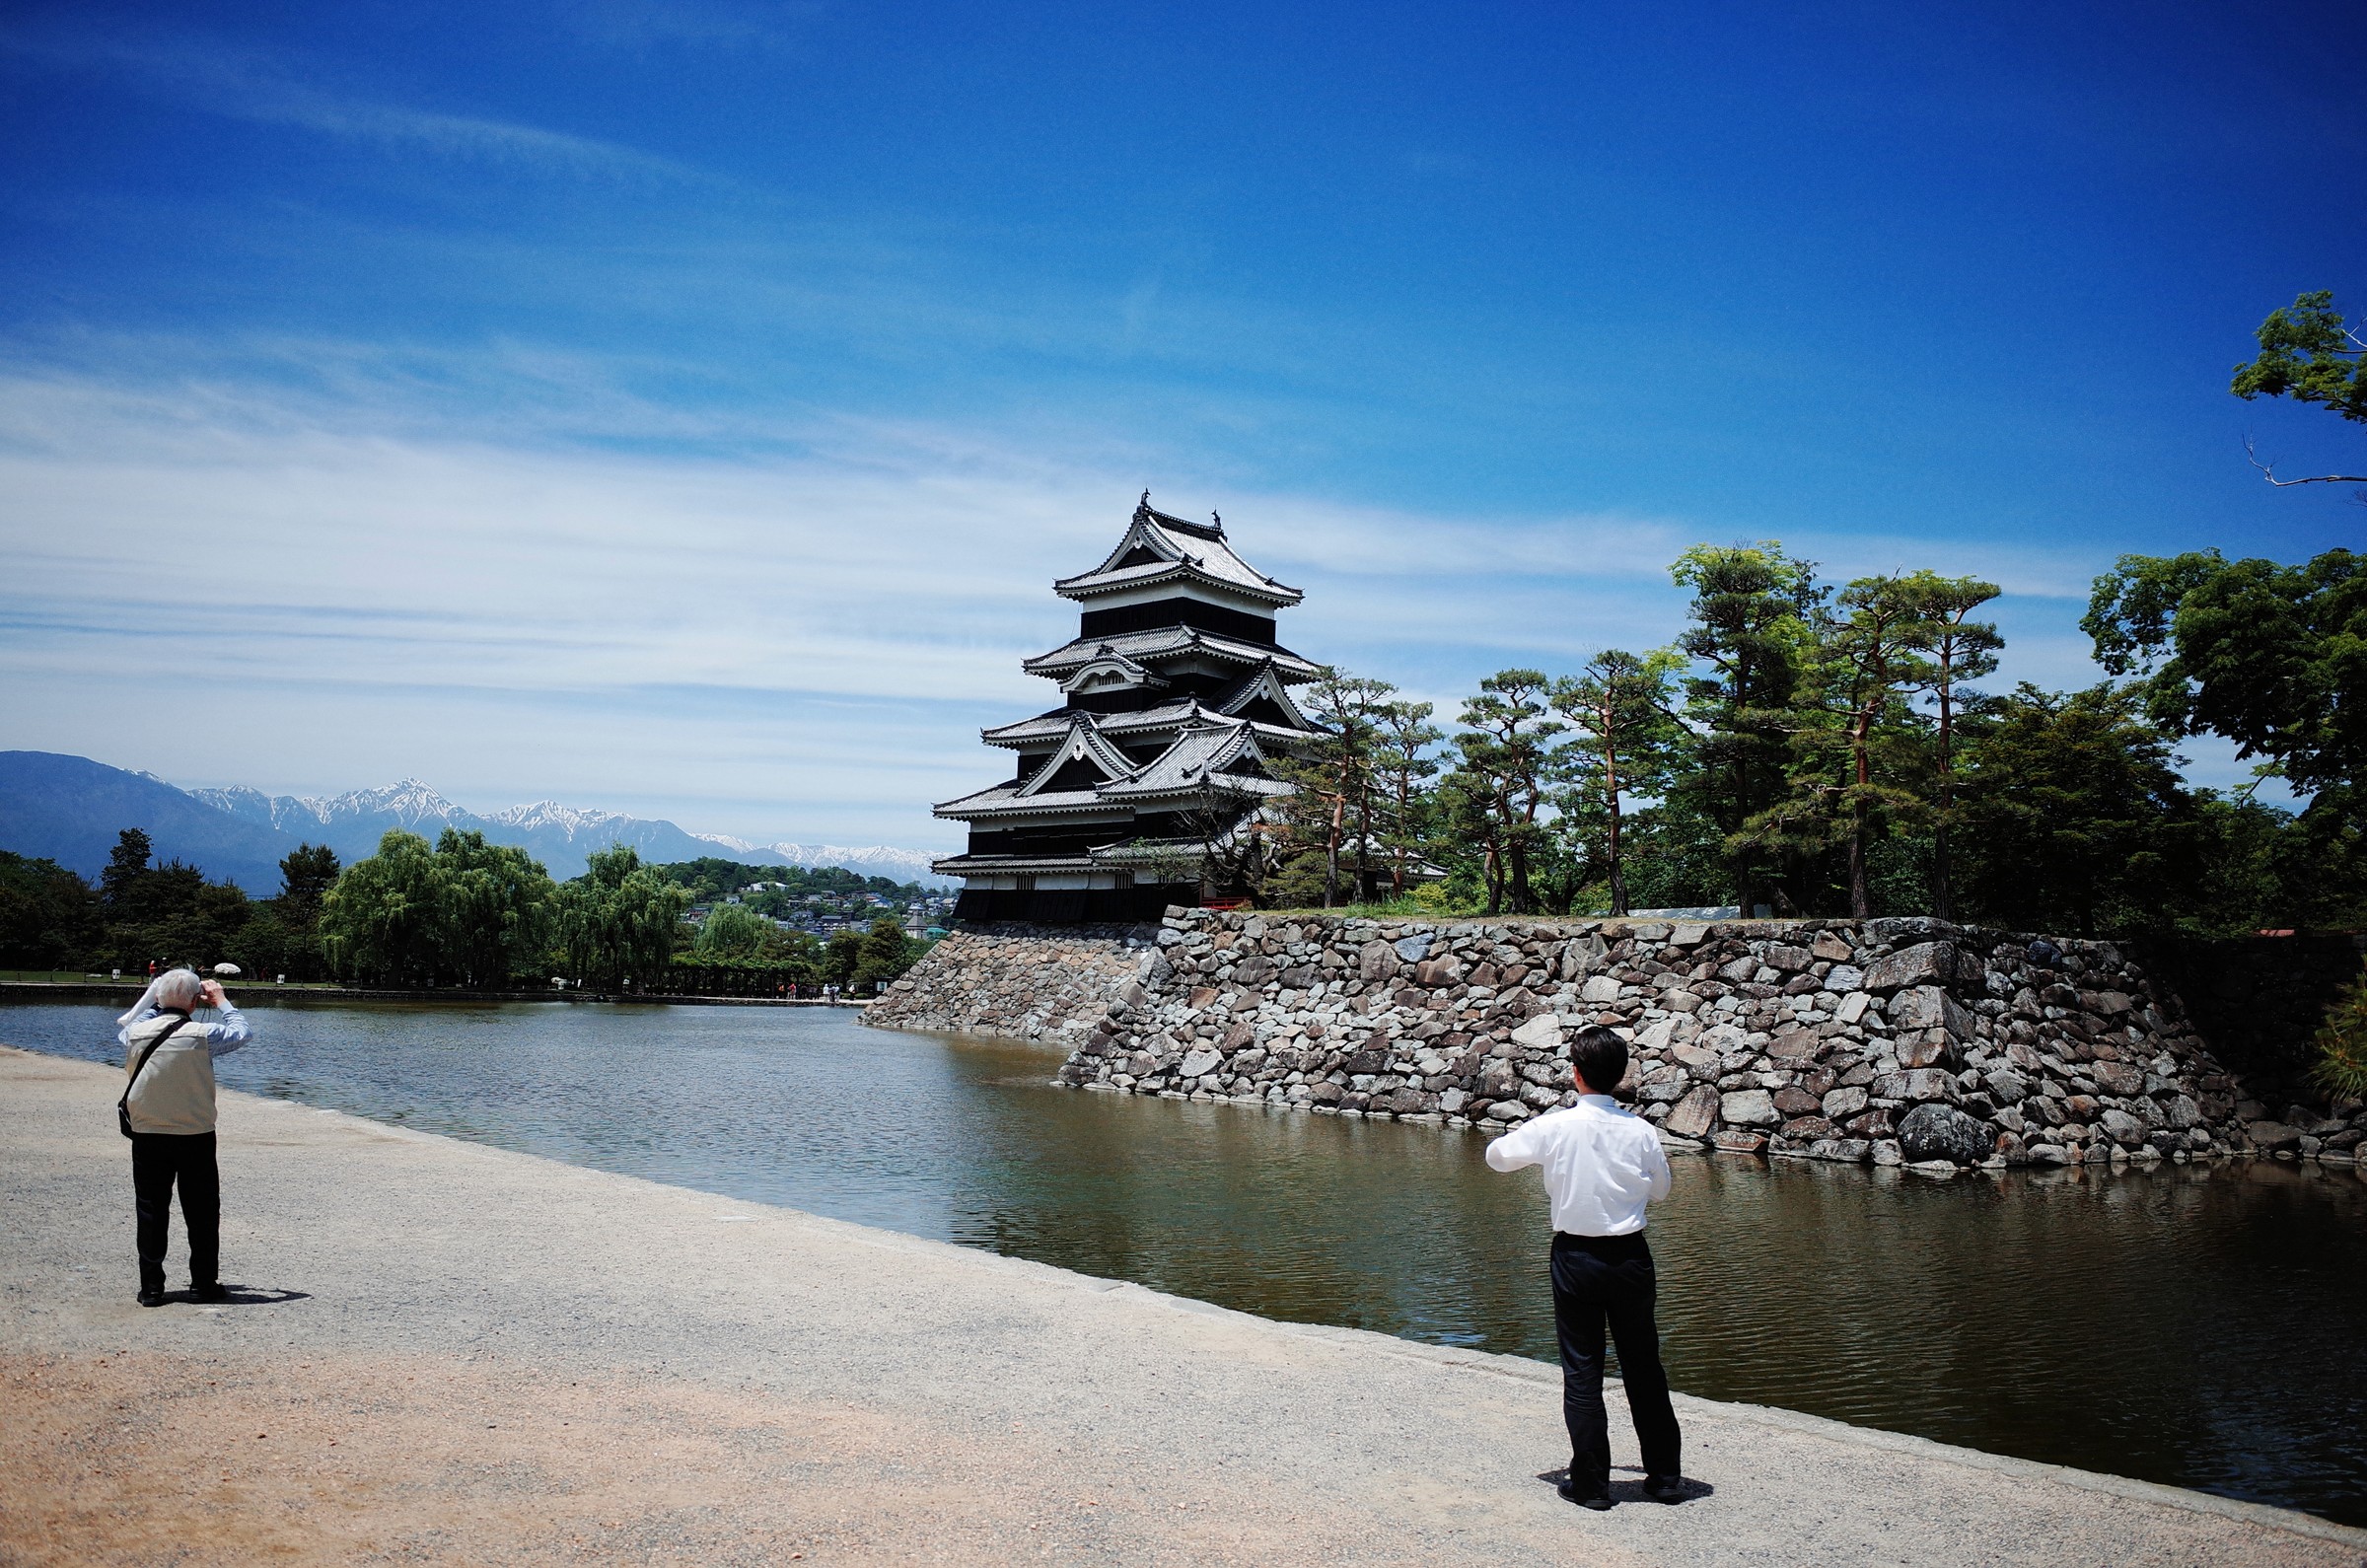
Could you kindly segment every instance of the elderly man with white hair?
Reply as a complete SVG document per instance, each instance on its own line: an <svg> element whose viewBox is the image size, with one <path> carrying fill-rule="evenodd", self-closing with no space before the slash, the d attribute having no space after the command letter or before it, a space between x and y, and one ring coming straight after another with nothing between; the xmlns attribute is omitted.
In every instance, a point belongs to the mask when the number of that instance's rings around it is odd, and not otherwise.
<svg viewBox="0 0 2367 1568"><path fill-rule="evenodd" d="M216 1093L212 1059L238 1049L250 1039L249 1024L216 982L180 967L158 976L130 1011L120 1015L118 1038L125 1048L126 1090L118 1105L119 1127L132 1142L141 1307L159 1307L165 1303L165 1258L174 1186L178 1182L190 1252L191 1298L202 1303L227 1299L219 1278L219 1181L216 1155ZM218 1022L193 1023L191 1013L202 1005L219 1010Z"/></svg>

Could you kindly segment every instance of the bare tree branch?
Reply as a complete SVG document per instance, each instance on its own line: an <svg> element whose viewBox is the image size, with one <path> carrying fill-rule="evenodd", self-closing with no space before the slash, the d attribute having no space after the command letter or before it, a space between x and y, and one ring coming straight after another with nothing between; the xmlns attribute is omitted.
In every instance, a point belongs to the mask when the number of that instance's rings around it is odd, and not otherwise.
<svg viewBox="0 0 2367 1568"><path fill-rule="evenodd" d="M2271 464L2261 463L2258 458L2252 438L2246 437L2245 444L2248 460L2273 486L2284 487L2324 482L2367 483L2367 475L2329 474L2290 479L2280 479L2275 476Z"/></svg>

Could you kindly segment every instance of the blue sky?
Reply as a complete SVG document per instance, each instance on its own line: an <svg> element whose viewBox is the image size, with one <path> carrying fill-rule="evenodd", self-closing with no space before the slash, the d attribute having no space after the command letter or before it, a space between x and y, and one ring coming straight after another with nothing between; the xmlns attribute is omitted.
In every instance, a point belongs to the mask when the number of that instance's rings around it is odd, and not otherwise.
<svg viewBox="0 0 2367 1568"><path fill-rule="evenodd" d="M2358 464L2360 435L2314 410L2236 402L2224 385L2263 314L2314 287L2364 308L2354 68L2367 27L2338 7L1997 6L937 7L610 2L560 7L15 5L0 28L0 522L17 582L0 609L8 745L78 751L184 781L316 793L415 773L476 808L552 795L748 835L947 844L925 809L993 773L974 728L1049 703L1015 666L1071 624L1045 584L1097 557L1145 484L1173 511L1222 510L1246 555L1310 594L1286 621L1294 645L1450 705L1482 673L1668 641L1683 615L1664 564L1691 541L1778 537L1840 576L1924 564L2001 581L2010 676L2062 686L2095 678L2075 624L2089 580L2118 553L2216 546L2290 559L2360 538L2363 512L2340 487L2272 491L2242 460L2248 434L2288 472ZM192 699L226 716L191 728L138 722L140 705ZM2237 772L2197 747L2198 777Z"/></svg>

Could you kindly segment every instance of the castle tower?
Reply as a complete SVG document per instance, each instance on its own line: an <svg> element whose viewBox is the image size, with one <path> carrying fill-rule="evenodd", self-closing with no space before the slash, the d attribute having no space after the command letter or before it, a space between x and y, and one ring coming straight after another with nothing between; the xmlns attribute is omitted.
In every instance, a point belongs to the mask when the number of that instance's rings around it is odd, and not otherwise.
<svg viewBox="0 0 2367 1568"><path fill-rule="evenodd" d="M1016 752L1013 774L994 786L935 807L936 816L968 823L968 848L933 867L966 883L956 912L964 919L1070 923L1157 919L1167 904L1192 905L1222 893L1222 850L1267 800L1291 791L1268 767L1320 733L1293 702L1290 687L1315 678L1319 667L1277 644L1274 616L1304 596L1250 567L1231 549L1220 520L1193 523L1153 510L1146 491L1123 536L1100 565L1052 586L1082 606L1076 638L1022 665L1061 688L1060 707L981 733L986 745Z"/></svg>

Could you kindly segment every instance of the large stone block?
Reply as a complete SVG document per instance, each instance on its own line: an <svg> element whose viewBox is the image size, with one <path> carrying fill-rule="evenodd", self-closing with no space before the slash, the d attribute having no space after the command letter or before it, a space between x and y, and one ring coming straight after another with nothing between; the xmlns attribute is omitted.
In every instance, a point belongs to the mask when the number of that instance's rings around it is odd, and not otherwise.
<svg viewBox="0 0 2367 1568"><path fill-rule="evenodd" d="M1529 1050L1556 1050L1562 1045L1562 1031L1558 1021L1551 1013L1542 1013L1532 1018L1513 1031L1512 1038L1515 1043Z"/></svg>
<svg viewBox="0 0 2367 1568"><path fill-rule="evenodd" d="M1423 987L1437 988L1455 985L1463 978L1464 966L1459 959L1448 953L1422 962L1415 968L1415 982Z"/></svg>
<svg viewBox="0 0 2367 1568"><path fill-rule="evenodd" d="M2138 1095L2144 1091L2144 1075L2139 1068L2125 1063L2098 1060L2088 1065L2088 1074L2104 1094L2123 1098Z"/></svg>
<svg viewBox="0 0 2367 1568"><path fill-rule="evenodd" d="M1618 981L1611 975L1597 974L1588 978L1581 990L1581 999L1589 1003L1606 1004L1615 1002L1618 998L1620 987Z"/></svg>
<svg viewBox="0 0 2367 1568"><path fill-rule="evenodd" d="M1608 955L1608 949L1600 935L1591 935L1570 941L1563 948L1558 966L1559 977L1564 980L1574 980L1591 973L1604 962Z"/></svg>
<svg viewBox="0 0 2367 1568"><path fill-rule="evenodd" d="M1921 1068L1880 1075L1873 1083L1872 1092L1874 1098L1911 1103L1952 1099L1957 1089L1952 1074L1936 1068Z"/></svg>
<svg viewBox="0 0 2367 1568"><path fill-rule="evenodd" d="M1947 983L1955 978L1957 970L1957 953L1953 944L1946 942L1924 942L1896 952L1874 961L1865 968L1865 985L1868 990L1888 991L1928 982Z"/></svg>
<svg viewBox="0 0 2367 1568"><path fill-rule="evenodd" d="M1720 1098L1719 1114L1727 1123L1740 1126L1771 1126L1783 1120L1767 1091L1752 1089L1729 1092Z"/></svg>
<svg viewBox="0 0 2367 1568"><path fill-rule="evenodd" d="M1976 1165L1995 1151L1994 1135L1980 1122L1955 1107L1936 1104L1917 1105L1900 1120L1898 1132L1902 1152L1909 1162L1940 1160L1961 1166Z"/></svg>
<svg viewBox="0 0 2367 1568"><path fill-rule="evenodd" d="M1675 1104L1663 1125L1668 1132L1687 1138L1698 1138L1706 1134L1716 1119L1721 1102L1715 1090L1703 1083L1697 1086Z"/></svg>

